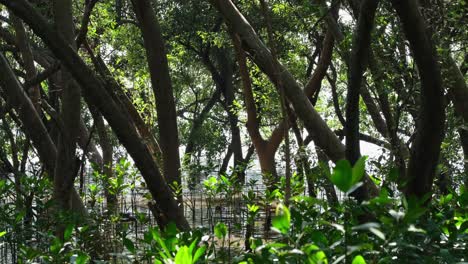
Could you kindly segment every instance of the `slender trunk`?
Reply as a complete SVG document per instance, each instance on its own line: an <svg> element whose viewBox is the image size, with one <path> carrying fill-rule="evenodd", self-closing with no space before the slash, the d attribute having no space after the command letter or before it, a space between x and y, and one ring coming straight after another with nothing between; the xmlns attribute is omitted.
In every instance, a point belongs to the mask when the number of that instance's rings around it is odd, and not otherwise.
<svg viewBox="0 0 468 264"><path fill-rule="evenodd" d="M94 141L90 136L91 136L89 131L88 130L84 121L81 117L80 119L79 128L79 136L78 143L81 149L87 153L84 153L88 156L89 160L95 164L100 167L102 167L103 162L103 158L99 152Z"/></svg>
<svg viewBox="0 0 468 264"><path fill-rule="evenodd" d="M149 0L133 0L132 2L141 31L144 42L151 78L152 85L156 101L156 107L159 130L159 136L163 157L164 173L166 180L169 184L175 183L181 187L180 167L179 144L176 109L166 52L165 45L157 18ZM182 197L180 194L178 198L182 207Z"/></svg>
<svg viewBox="0 0 468 264"><path fill-rule="evenodd" d="M279 63L274 61L270 52L257 35L252 27L230 0L211 0L211 2L218 10L222 14L231 30L237 34L242 41L242 45L250 54L252 59L259 67L266 74L274 81L280 79L285 88L285 95L294 108L295 112L304 123L305 127L313 138L316 145L322 148L331 159L335 162L345 157L344 153L345 149L343 145L333 132L327 125L314 108L290 72L283 66ZM378 191L374 183L366 176L364 180L364 184L370 191L371 196L376 195ZM275 76L274 66L277 63L279 76Z"/></svg>
<svg viewBox="0 0 468 264"><path fill-rule="evenodd" d="M184 157L186 166L190 163L191 157L195 149L195 145L196 141L199 131L203 124L203 123L211 110L220 99L221 91L220 87L217 87L216 90L211 97L198 116L194 119L187 141Z"/></svg>
<svg viewBox="0 0 468 264"><path fill-rule="evenodd" d="M225 175L229 164L229 162L233 154L232 142L231 144L228 148L225 157L223 159L222 163L219 170L219 174L223 175L224 173Z"/></svg>
<svg viewBox="0 0 468 264"><path fill-rule="evenodd" d="M102 164L101 171L105 177L106 185L113 177L113 147L110 139L110 135L107 128L104 123L102 116L97 110L92 108L91 110L95 124L95 126L99 136L100 145L102 150ZM116 190L109 190L108 184L105 189L105 193L107 204L108 209L111 213L115 213L117 208L118 202L117 197L117 193L112 192Z"/></svg>
<svg viewBox="0 0 468 264"><path fill-rule="evenodd" d="M240 130L238 126L238 116L234 113L235 89L233 82L233 67L232 63L227 55L227 50L220 50L217 55L218 55L218 61L220 65L220 75L223 81L224 87L222 88L225 101L231 133L231 145L234 157L234 172L238 180L242 185L245 181L245 174L242 168L244 166L243 161L242 144L241 139Z"/></svg>
<svg viewBox="0 0 468 264"><path fill-rule="evenodd" d="M417 0L391 0L392 4L400 18L405 34L410 43L410 47L414 56L419 72L421 80L421 102L420 115L416 125L416 136L411 151L411 155L408 168L409 181L406 187L405 193L409 196L413 196L422 197L431 192L436 167L439 160L440 148L444 133L445 112L444 107L442 81L440 69L438 64L435 50L430 35L426 32L427 26L419 10L419 6Z"/></svg>
<svg viewBox="0 0 468 264"><path fill-rule="evenodd" d="M106 119L114 131L120 141L127 150L135 162L136 167L140 170L150 192L157 203L158 207L168 220L176 223L179 229L184 230L191 229L187 221L177 204L169 187L160 173L157 165L148 147L136 130L130 117L114 100L112 95L108 93L108 89L112 90L114 83L106 80L102 81L95 74L84 62L74 50L67 45L65 41L49 26L44 18L25 0L18 0L14 2L4 0L0 0L0 2L6 6L25 22L44 42L54 54L72 74L74 78L78 81L83 92L84 97L88 104L95 105Z"/></svg>
<svg viewBox="0 0 468 264"><path fill-rule="evenodd" d="M221 91L220 87L217 87L211 98L209 100L200 113L194 120L190 131L188 137L185 149L184 160L184 166L189 169L189 177L188 175L189 186L194 187L198 183L199 179L199 172L191 170L192 157L194 153L197 139L198 135L199 137L199 132L204 122L208 115L211 110L219 100L221 95Z"/></svg>
<svg viewBox="0 0 468 264"><path fill-rule="evenodd" d="M302 181L306 180L305 181L308 187L308 193L310 197L317 197L315 190L315 183L313 179L313 174L311 166L306 151L306 146L305 144L299 128L294 119L294 123L292 120L292 129L296 138L296 142L298 143L298 152L296 155L296 161L297 172L300 176Z"/></svg>
<svg viewBox="0 0 468 264"><path fill-rule="evenodd" d="M57 153L56 148L36 110L29 98L25 93L19 82L16 78L8 62L4 56L0 53L0 85L4 91L7 100L12 105L19 115L25 130L25 134L31 139L35 148L37 149L40 160L44 163L48 176L53 180ZM73 210L83 216L87 215L86 210L76 190L72 189L71 194L71 204Z"/></svg>
<svg viewBox="0 0 468 264"><path fill-rule="evenodd" d="M462 146L464 157L464 180L463 182L465 186L468 186L468 130L463 128L461 128L458 130Z"/></svg>
<svg viewBox="0 0 468 264"><path fill-rule="evenodd" d="M346 157L352 165L358 160L361 155L360 150L359 123L359 92L362 84L363 74L367 66L371 40L371 33L373 28L375 15L378 4L377 0L363 0L361 4L359 17L353 38L353 43L349 65L348 78L348 89L346 109L346 121L345 125L346 145ZM369 198L369 194L365 184L350 194L359 201Z"/></svg>
<svg viewBox="0 0 468 264"><path fill-rule="evenodd" d="M373 79L378 96L378 101L384 117L383 127L378 127L374 120L378 131L386 138L388 139L391 144L391 150L394 156L395 163L399 169L399 184L403 182L406 177L406 161L409 157L409 149L402 140L398 138L397 129L397 121L392 113L392 112L388 97L384 87L382 87L384 73L380 67L379 62L374 53L370 50L369 59L369 68L372 74ZM370 110L369 113L373 116L379 115L377 116L381 117L379 112L372 114Z"/></svg>
<svg viewBox="0 0 468 264"><path fill-rule="evenodd" d="M11 18L13 26L15 30L16 36L16 40L23 62L26 73L26 81L30 81L36 78L37 72L36 68L34 64L34 58L23 23L20 19L13 15L12 14ZM32 102L35 107L39 112L40 106L40 89L39 85L32 85L28 92L30 96Z"/></svg>
<svg viewBox="0 0 468 264"><path fill-rule="evenodd" d="M450 55L447 55L444 61L443 65L447 70L447 80L446 84L449 89L449 93L450 97L453 102L456 114L456 116L461 117L461 125L458 129L458 131L464 156L464 164L465 174L464 180L465 186L468 186L468 88L466 84L464 76L460 69L456 64L456 63Z"/></svg>
<svg viewBox="0 0 468 264"><path fill-rule="evenodd" d="M324 188L327 199L331 206L334 206L339 204L339 202L337 194L334 186L331 182L328 177L324 177ZM328 174L330 170L329 165L329 159L321 149L317 148L316 147L316 151L318 158L320 164L324 167L319 169L323 170L327 170L327 172L323 171L321 171L321 173L326 174Z"/></svg>
<svg viewBox="0 0 468 264"><path fill-rule="evenodd" d="M372 0L363 0L361 5L359 17L353 38L353 43L350 60L348 75L348 89L346 109L346 121L345 125L346 145L346 157L352 165L359 159L360 155L359 124L359 92L362 84L363 74L367 66L371 40L371 33L373 28L375 15L378 4L378 1Z"/></svg>

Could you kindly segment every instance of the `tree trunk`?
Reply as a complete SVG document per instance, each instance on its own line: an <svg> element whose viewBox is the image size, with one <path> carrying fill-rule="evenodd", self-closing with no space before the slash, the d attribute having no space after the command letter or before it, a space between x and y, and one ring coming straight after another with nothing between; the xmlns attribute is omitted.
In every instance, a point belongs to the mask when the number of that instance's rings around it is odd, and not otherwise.
<svg viewBox="0 0 468 264"><path fill-rule="evenodd" d="M61 109L60 116L64 125L60 131L57 149L57 160L54 175L54 194L57 202L62 210L67 211L71 209L70 202L70 192L73 187L73 183L78 171L77 159L75 155L77 139L78 139L81 104L81 99L80 89L68 71L63 70L60 75L61 79L62 94L61 99ZM73 49L77 48L74 42L74 29L72 9L72 0L56 0L53 2L54 20L56 29ZM63 235L64 227L59 225L58 229L59 235Z"/></svg>
<svg viewBox="0 0 468 264"><path fill-rule="evenodd" d="M24 0L18 0L13 2L5 0L0 0L0 3L4 4L26 23L39 36L55 55L71 73L78 82L82 90L84 97L88 104L95 105L106 119L114 131L120 141L127 150L135 162L136 167L140 170L150 192L157 203L157 205L165 215L169 221L175 222L180 230L188 230L190 228L169 187L160 173L151 153L144 141L139 135L135 128L129 115L123 112L118 104L113 100L104 85L108 86L111 91L114 83L101 81L95 74L83 61L75 51L67 45L65 41L50 27L42 16L40 16L30 4Z"/></svg>
<svg viewBox="0 0 468 264"><path fill-rule="evenodd" d="M313 138L316 145L323 149L330 158L335 162L345 157L345 150L344 146L316 111L294 78L288 70L278 62L274 62L271 53L259 38L255 31L230 0L211 0L212 4L218 9L225 19L232 31L239 35L242 41L243 47L249 52L252 59L259 67L272 80L280 79L285 88L285 95L293 106L296 114L304 123L305 127ZM367 176L363 183L370 191L370 196L377 195L377 188ZM275 77L274 64L277 64L279 71L279 75Z"/></svg>
<svg viewBox="0 0 468 264"><path fill-rule="evenodd" d="M40 160L44 163L48 175L52 180L54 177L54 170L56 161L57 153L55 145L50 137L35 108L29 98L25 93L18 80L17 80L6 59L1 53L0 55L0 85L5 93L6 99L14 108L18 113L24 127L26 135L31 139L34 146L37 149ZM71 194L71 206L74 211L83 216L87 216L87 212L83 204L81 199L75 189L72 189Z"/></svg>
<svg viewBox="0 0 468 264"><path fill-rule="evenodd" d="M348 89L346 109L346 121L345 125L346 145L346 157L352 165L359 159L360 155L359 124L359 93L362 83L363 75L368 63L368 55L370 50L371 34L373 28L375 13L378 5L378 1L372 0L364 0L361 5L359 17L353 38L353 43L350 60L348 75Z"/></svg>
<svg viewBox="0 0 468 264"><path fill-rule="evenodd" d="M34 58L26 33L24 26L21 20L12 14L11 19L12 23L15 29L16 37L16 41L23 61L27 79L26 81L29 81L35 78L37 74L36 68L34 64ZM32 102L35 107L39 112L40 106L40 85L32 85L28 92Z"/></svg>
<svg viewBox="0 0 468 264"><path fill-rule="evenodd" d="M181 187L179 144L176 110L171 79L170 78L169 68L166 53L165 45L157 18L149 0L132 0L133 7L141 30L150 72L152 85L156 102L156 107L159 130L159 141L162 148L164 173L167 183L171 184L175 183ZM182 207L182 195L177 196Z"/></svg>
<svg viewBox="0 0 468 264"><path fill-rule="evenodd" d="M209 100L200 113L194 120L192 123L192 126L189 133L185 149L184 158L184 166L189 167L189 172L188 179L190 188L194 188L199 181L199 172L195 171L192 171L191 167L192 159L195 150L197 138L199 136L199 132L204 122L208 115L211 110L219 100L221 95L221 91L219 87L217 87L211 98Z"/></svg>
<svg viewBox="0 0 468 264"><path fill-rule="evenodd" d="M346 109L346 121L345 125L346 145L346 157L352 165L361 157L360 149L359 124L359 91L362 84L363 74L367 66L371 40L371 33L373 28L375 15L378 4L377 0L364 0L361 5L359 17L353 38L353 45L351 53L348 75L348 89ZM359 202L369 197L368 191L366 190L366 186L363 186L351 193Z"/></svg>
<svg viewBox="0 0 468 264"><path fill-rule="evenodd" d="M449 89L449 94L455 108L456 116L461 117L462 124L458 129L458 131L464 156L464 160L465 178L464 182L467 187L468 185L468 88L465 81L463 74L460 69L456 64L456 63L450 55L447 55L444 59L444 66L447 70L447 82L446 84Z"/></svg>
<svg viewBox="0 0 468 264"><path fill-rule="evenodd" d="M441 74L436 55L430 35L426 33L427 26L419 10L419 6L417 0L392 0L392 4L400 18L405 34L410 43L410 47L414 56L419 72L421 80L421 112L416 124L416 136L412 146L410 159L408 169L408 182L405 192L407 196L416 196L420 198L431 192L436 167L439 160L440 148L444 133L445 112L443 101L443 92Z"/></svg>
<svg viewBox="0 0 468 264"><path fill-rule="evenodd" d="M105 63L99 55L95 55L88 45L85 45L94 65L97 69L100 75L107 81L106 86L107 91L111 94L116 103L120 105L122 109L125 109L124 112L131 120L133 124L137 130L139 135L143 138L147 145L153 157L159 166L162 167L163 163L161 160L162 152L159 144L142 118L133 104L130 98L124 92L120 86L115 80L112 75Z"/></svg>
<svg viewBox="0 0 468 264"><path fill-rule="evenodd" d="M468 186L468 130L464 128L460 128L459 130L459 134L462 145L464 156L464 180L463 182L465 186Z"/></svg>
<svg viewBox="0 0 468 264"><path fill-rule="evenodd" d="M241 137L240 130L238 126L238 117L236 113L234 113L235 89L233 82L233 65L231 61L227 55L229 51L223 50L219 50L217 55L220 66L220 75L223 81L224 86L222 90L225 100L230 127L231 133L231 145L233 153L234 159L234 172L238 180L242 185L245 181L245 174L242 168L245 164L243 164L243 158Z"/></svg>
<svg viewBox="0 0 468 264"><path fill-rule="evenodd" d="M97 110L92 108L91 111L99 137L100 144L102 151L102 156L103 160L101 168L101 173L105 176L106 184L113 178L113 148L108 130L104 123L102 116ZM105 193L107 204L108 211L112 213L116 213L118 203L117 194L110 191L107 184L105 189Z"/></svg>

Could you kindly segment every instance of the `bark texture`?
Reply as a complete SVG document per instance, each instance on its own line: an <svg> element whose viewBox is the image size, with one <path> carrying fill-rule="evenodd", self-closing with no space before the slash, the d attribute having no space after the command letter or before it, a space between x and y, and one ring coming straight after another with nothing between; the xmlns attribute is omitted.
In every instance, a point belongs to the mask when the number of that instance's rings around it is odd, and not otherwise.
<svg viewBox="0 0 468 264"><path fill-rule="evenodd" d="M419 10L419 6L417 0L391 0L392 4L396 11L401 21L406 36L410 43L410 47L418 68L421 81L421 102L420 113L416 125L416 136L411 149L411 153L408 168L408 181L405 192L409 196L413 196L422 197L431 192L434 178L435 170L439 160L440 148L444 133L445 112L443 100L443 92L441 74L436 55L430 35L426 32L427 26Z"/></svg>
<svg viewBox="0 0 468 264"><path fill-rule="evenodd" d="M71 209L70 204L70 191L73 187L73 183L78 171L78 166L77 159L75 155L76 149L76 144L78 140L81 104L81 96L79 87L68 71L62 70L60 76L60 85L62 86L61 103L61 110L60 115L63 125L60 130L57 148L57 159L54 178L54 194L58 203L63 211ZM76 49L74 38L74 29L72 9L72 0L53 0L54 23L57 31L72 49Z"/></svg>
<svg viewBox="0 0 468 264"><path fill-rule="evenodd" d="M158 20L149 0L133 0L132 2L142 34L151 77L151 81L156 101L156 107L159 130L159 140L163 157L163 169L166 180L170 185L175 182L181 187L180 166L179 141L177 123L177 117L173 92L165 46ZM182 202L182 197L179 197L179 201Z"/></svg>
<svg viewBox="0 0 468 264"><path fill-rule="evenodd" d="M303 122L305 127L313 139L316 145L323 149L326 154L331 160L335 162L345 157L345 150L344 146L313 107L309 100L304 94L302 89L288 70L278 62L275 62L271 53L258 36L247 20L230 0L211 0L210 2L214 5L223 16L231 30L238 35L242 42L242 46L249 54L252 59L267 76L273 81L280 79L285 88L285 94L289 102L293 105L295 113ZM370 190L369 195L376 195L377 191L376 186L365 176L365 186ZM279 74L275 76L274 64L277 64Z"/></svg>
<svg viewBox="0 0 468 264"><path fill-rule="evenodd" d="M32 143L37 150L40 159L45 165L48 177L53 179L54 175L54 171L57 155L57 150L55 145L48 133L45 126L42 121L33 104L17 79L3 54L0 54L0 85L5 93L7 100L14 108L18 114L25 129L25 133L32 141ZM87 212L78 194L75 189L72 189L71 194L71 208L79 214L86 216Z"/></svg>
<svg viewBox="0 0 468 264"><path fill-rule="evenodd" d="M350 60L348 76L348 89L346 109L346 121L345 125L346 143L346 157L352 165L358 160L360 156L359 119L359 92L362 84L363 74L367 66L371 40L371 35L374 23L374 19L376 11L379 2L375 0L363 0L361 6L357 26L354 33L352 50Z"/></svg>
<svg viewBox="0 0 468 264"><path fill-rule="evenodd" d="M95 105L107 120L120 141L134 160L137 167L142 174L149 190L156 202L159 209L168 219L176 224L182 230L187 230L190 228L169 187L160 173L151 153L144 141L139 135L132 123L129 115L122 112L119 106L112 98L103 85L111 85L102 81L95 74L83 61L79 56L66 42L60 35L50 27L42 16L36 12L30 4L24 0L20 0L12 2L7 0L0 0L0 2L6 6L25 22L44 42L70 72L80 85L85 99L88 104Z"/></svg>

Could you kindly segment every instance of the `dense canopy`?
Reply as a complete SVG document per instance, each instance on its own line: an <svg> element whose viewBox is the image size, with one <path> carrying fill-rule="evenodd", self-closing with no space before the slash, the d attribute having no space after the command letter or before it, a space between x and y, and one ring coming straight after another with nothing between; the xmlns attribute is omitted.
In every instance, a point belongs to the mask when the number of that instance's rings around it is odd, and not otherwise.
<svg viewBox="0 0 468 264"><path fill-rule="evenodd" d="M468 41L468 3L464 0L315 0L0 0L0 263L396 263L465 263L468 259Z"/></svg>

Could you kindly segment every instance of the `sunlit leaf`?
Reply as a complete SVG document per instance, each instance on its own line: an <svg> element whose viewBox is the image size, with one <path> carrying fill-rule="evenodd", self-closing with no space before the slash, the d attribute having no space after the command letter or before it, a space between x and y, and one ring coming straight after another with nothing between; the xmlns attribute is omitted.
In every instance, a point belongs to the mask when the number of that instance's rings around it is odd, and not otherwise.
<svg viewBox="0 0 468 264"><path fill-rule="evenodd" d="M225 224L221 222L220 222L215 225L214 230L215 236L219 239L220 239L224 238L227 234L227 228Z"/></svg>
<svg viewBox="0 0 468 264"><path fill-rule="evenodd" d="M192 257L189 252L189 248L186 246L180 247L174 259L175 263L176 264L192 264Z"/></svg>
<svg viewBox="0 0 468 264"><path fill-rule="evenodd" d="M74 226L70 224L68 225L67 226L64 232L64 240L67 241L70 239L73 231Z"/></svg>
<svg viewBox="0 0 468 264"><path fill-rule="evenodd" d="M337 162L330 179L334 185L338 187L341 191L346 192L351 188L352 184L352 169L350 164L349 161L345 160L341 160Z"/></svg>
<svg viewBox="0 0 468 264"><path fill-rule="evenodd" d="M272 220L272 226L278 231L283 234L286 234L289 230L290 226L291 216L289 210L285 205L281 204L279 204L276 209L276 214L275 216Z"/></svg>
<svg viewBox="0 0 468 264"><path fill-rule="evenodd" d="M358 160L354 165L352 169L352 182L351 184L353 185L357 183L361 180L365 173L365 162L367 158L367 156L362 156L362 157L358 159Z"/></svg>
<svg viewBox="0 0 468 264"><path fill-rule="evenodd" d="M360 255L358 255L353 259L352 264L366 264L366 262L364 258Z"/></svg>
<svg viewBox="0 0 468 264"><path fill-rule="evenodd" d="M78 264L85 264L89 262L90 258L86 253L80 252L75 260L75 263Z"/></svg>

